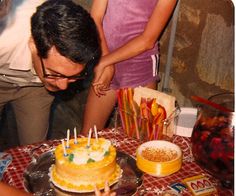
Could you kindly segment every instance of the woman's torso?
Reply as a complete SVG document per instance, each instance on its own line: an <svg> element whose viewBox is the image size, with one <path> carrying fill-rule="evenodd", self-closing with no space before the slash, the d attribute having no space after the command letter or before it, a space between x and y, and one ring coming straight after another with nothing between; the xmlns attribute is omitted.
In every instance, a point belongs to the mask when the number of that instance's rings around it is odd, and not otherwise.
<svg viewBox="0 0 236 196"><path fill-rule="evenodd" d="M104 31L108 44L109 50L112 51L117 48L128 42L128 41L142 33L153 11L158 0L108 0L107 10L103 22ZM152 50L146 52L152 54L157 54L157 46Z"/></svg>

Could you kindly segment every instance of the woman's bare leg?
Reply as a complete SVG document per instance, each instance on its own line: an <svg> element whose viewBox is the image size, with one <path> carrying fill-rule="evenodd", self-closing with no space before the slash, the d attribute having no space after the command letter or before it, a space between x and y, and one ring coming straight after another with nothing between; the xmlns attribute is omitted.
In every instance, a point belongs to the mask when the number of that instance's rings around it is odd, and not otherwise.
<svg viewBox="0 0 236 196"><path fill-rule="evenodd" d="M83 119L83 123L82 134L87 135L89 129L94 127L95 124L97 128L99 130L100 130L104 128L107 121L110 115L113 110L116 103L116 92L115 90L111 90L107 91L105 96L98 97L94 92L92 88L90 88L89 91L87 99L87 104L86 102L85 109ZM156 90L156 81L152 81L154 82L151 82L144 87L147 87Z"/></svg>
<svg viewBox="0 0 236 196"><path fill-rule="evenodd" d="M110 90L106 92L106 95L98 97L94 92L92 88L90 88L89 91L85 108L83 119L83 123L82 134L87 135L89 129L94 127L95 124L98 130L100 130L104 128L107 121L111 113L112 112L116 102L116 91L114 90Z"/></svg>

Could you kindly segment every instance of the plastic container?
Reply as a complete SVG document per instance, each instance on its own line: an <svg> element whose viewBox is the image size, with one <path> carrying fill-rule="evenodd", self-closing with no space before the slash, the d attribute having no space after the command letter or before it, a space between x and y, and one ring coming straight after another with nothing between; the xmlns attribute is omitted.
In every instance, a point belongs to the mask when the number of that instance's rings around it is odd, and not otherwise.
<svg viewBox="0 0 236 196"><path fill-rule="evenodd" d="M138 147L136 157L136 163L138 168L144 172L150 175L158 177L162 177L170 175L176 172L181 168L182 162L182 152L179 146L170 142L162 140L155 140L144 143ZM159 151L157 152L163 151L167 151L167 153L172 152L176 153L175 159L171 159L167 161L157 161L149 160L145 157L142 155L143 151L148 148L151 149L155 149ZM158 153L161 154L163 153Z"/></svg>

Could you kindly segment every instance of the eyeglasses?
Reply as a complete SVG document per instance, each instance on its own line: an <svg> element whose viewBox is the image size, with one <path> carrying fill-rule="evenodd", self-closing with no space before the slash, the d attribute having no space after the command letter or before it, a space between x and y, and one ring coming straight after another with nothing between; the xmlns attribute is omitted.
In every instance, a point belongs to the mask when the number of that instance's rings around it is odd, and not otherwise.
<svg viewBox="0 0 236 196"><path fill-rule="evenodd" d="M43 73L43 77L47 79L66 79L64 78L68 79L81 80L85 79L88 75L88 72L85 70L84 70L78 75L71 76L67 76L62 74L50 74L46 73L46 71L45 66L41 57L40 58L41 64ZM87 66L86 64L85 68Z"/></svg>

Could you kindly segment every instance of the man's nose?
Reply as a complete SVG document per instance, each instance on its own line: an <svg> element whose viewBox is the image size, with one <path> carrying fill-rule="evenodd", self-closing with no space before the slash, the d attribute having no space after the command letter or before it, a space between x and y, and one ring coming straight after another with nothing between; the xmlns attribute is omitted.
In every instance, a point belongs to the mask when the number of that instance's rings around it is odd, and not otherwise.
<svg viewBox="0 0 236 196"><path fill-rule="evenodd" d="M64 79L60 79L56 80L56 84L57 86L60 90L64 90L68 88L68 86L69 82L67 78L62 78Z"/></svg>

